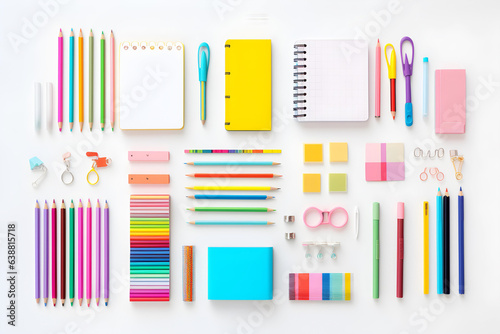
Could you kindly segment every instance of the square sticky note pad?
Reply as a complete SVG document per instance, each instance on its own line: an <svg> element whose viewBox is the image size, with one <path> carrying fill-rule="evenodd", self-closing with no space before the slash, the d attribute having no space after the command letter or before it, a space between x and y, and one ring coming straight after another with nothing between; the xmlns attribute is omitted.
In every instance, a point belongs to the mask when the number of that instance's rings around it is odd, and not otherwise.
<svg viewBox="0 0 500 334"><path fill-rule="evenodd" d="M404 143L366 143L365 162L365 173L366 181L401 181L405 179Z"/></svg>
<svg viewBox="0 0 500 334"><path fill-rule="evenodd" d="M348 160L348 145L347 143L335 142L331 142L330 144L329 142L330 158L330 162L347 162Z"/></svg>
<svg viewBox="0 0 500 334"><path fill-rule="evenodd" d="M323 145L321 144L304 144L304 162L307 163L319 163L323 162Z"/></svg>
<svg viewBox="0 0 500 334"><path fill-rule="evenodd" d="M332 192L346 192L347 190L347 174L343 173L330 173L329 176L329 191Z"/></svg>
<svg viewBox="0 0 500 334"><path fill-rule="evenodd" d="M321 174L303 174L303 192L306 193L317 193L321 192Z"/></svg>

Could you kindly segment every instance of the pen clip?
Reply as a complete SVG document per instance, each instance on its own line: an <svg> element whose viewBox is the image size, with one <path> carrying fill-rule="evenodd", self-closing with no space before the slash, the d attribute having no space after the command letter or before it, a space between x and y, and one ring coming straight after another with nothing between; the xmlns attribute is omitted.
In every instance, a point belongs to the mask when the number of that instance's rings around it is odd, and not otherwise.
<svg viewBox="0 0 500 334"><path fill-rule="evenodd" d="M401 57L401 59L403 71L404 76L411 76L412 74L413 65L414 53L414 46L413 42L411 38L407 36L406 36L401 39L400 47ZM403 59L403 45L405 41L406 41L410 42L411 46L412 54L411 61L409 64L408 59L406 52Z"/></svg>
<svg viewBox="0 0 500 334"><path fill-rule="evenodd" d="M210 52L209 45L205 42L200 44L198 51L198 63L199 77L199 81L207 82L207 74L209 65L210 57Z"/></svg>
<svg viewBox="0 0 500 334"><path fill-rule="evenodd" d="M385 57L388 69L388 73L389 79L396 79L396 55L394 47L392 44L386 44L384 48ZM391 60L390 63L387 57L387 48L388 46L392 48L391 54L390 57Z"/></svg>

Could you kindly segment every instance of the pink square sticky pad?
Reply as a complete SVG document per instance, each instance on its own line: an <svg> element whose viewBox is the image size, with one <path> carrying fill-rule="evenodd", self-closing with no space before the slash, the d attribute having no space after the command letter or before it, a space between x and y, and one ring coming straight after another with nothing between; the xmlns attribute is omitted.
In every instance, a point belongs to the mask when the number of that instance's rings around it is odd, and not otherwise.
<svg viewBox="0 0 500 334"><path fill-rule="evenodd" d="M390 181L401 181L405 180L405 163L403 162L387 162L387 180Z"/></svg>
<svg viewBox="0 0 500 334"><path fill-rule="evenodd" d="M365 175L366 181L382 181L382 164L379 162L366 162L365 165Z"/></svg>
<svg viewBox="0 0 500 334"><path fill-rule="evenodd" d="M379 143L367 143L365 147L365 162L369 163L370 162L381 162L381 144Z"/></svg>

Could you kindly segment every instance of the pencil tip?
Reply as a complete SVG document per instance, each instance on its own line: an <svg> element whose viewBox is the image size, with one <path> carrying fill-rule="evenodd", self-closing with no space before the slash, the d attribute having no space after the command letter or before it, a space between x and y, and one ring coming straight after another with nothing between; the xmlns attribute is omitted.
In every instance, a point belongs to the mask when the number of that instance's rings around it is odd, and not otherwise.
<svg viewBox="0 0 500 334"><path fill-rule="evenodd" d="M73 308L73 302L70 303Z"/></svg>
<svg viewBox="0 0 500 334"><path fill-rule="evenodd" d="M440 187L438 187L438 191L440 191Z"/></svg>
<svg viewBox="0 0 500 334"><path fill-rule="evenodd" d="M108 302L105 302L105 306L108 306Z"/></svg>
<svg viewBox="0 0 500 334"><path fill-rule="evenodd" d="M62 199L62 203L64 204L64 199Z"/></svg>
<svg viewBox="0 0 500 334"><path fill-rule="evenodd" d="M62 28L60 28L60 32L62 32Z"/></svg>
<svg viewBox="0 0 500 334"><path fill-rule="evenodd" d="M462 191L462 187L460 187L460 191Z"/></svg>
<svg viewBox="0 0 500 334"><path fill-rule="evenodd" d="M53 203L55 204L55 199L53 199Z"/></svg>
<svg viewBox="0 0 500 334"><path fill-rule="evenodd" d="M104 129L105 128L101 127L101 130L104 131Z"/></svg>
<svg viewBox="0 0 500 334"><path fill-rule="evenodd" d="M73 31L73 28L71 28L71 31Z"/></svg>
<svg viewBox="0 0 500 334"><path fill-rule="evenodd" d="M45 307L47 306L47 303L44 303Z"/></svg>
<svg viewBox="0 0 500 334"><path fill-rule="evenodd" d="M448 189L446 187L446 192L448 192Z"/></svg>

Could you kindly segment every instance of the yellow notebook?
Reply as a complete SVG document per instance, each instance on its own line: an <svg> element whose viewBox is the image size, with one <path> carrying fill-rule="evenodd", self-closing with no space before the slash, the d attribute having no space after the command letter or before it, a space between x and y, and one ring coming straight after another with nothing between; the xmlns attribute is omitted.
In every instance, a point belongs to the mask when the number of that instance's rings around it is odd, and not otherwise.
<svg viewBox="0 0 500 334"><path fill-rule="evenodd" d="M271 130L271 40L227 40L225 46L225 130Z"/></svg>

